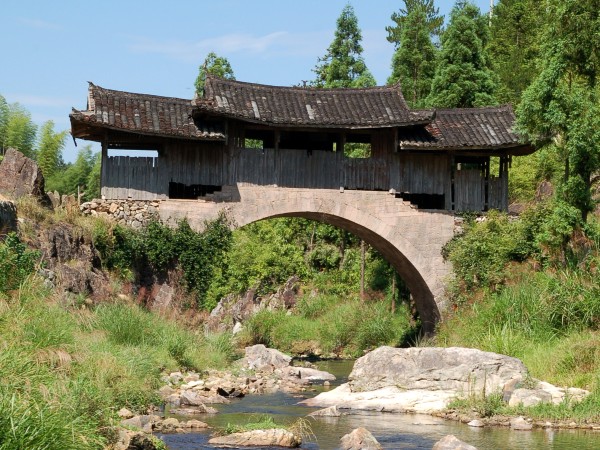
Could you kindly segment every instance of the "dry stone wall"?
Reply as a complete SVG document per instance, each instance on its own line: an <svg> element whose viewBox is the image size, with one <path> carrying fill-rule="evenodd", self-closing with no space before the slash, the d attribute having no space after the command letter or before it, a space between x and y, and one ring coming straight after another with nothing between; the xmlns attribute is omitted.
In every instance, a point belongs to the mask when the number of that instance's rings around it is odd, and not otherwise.
<svg viewBox="0 0 600 450"><path fill-rule="evenodd" d="M94 201L82 203L79 210L85 215L98 216L105 216L111 218L120 224L127 225L135 229L141 228L147 225L150 221L159 219L158 213L160 205L160 201L124 200L92 200Z"/></svg>

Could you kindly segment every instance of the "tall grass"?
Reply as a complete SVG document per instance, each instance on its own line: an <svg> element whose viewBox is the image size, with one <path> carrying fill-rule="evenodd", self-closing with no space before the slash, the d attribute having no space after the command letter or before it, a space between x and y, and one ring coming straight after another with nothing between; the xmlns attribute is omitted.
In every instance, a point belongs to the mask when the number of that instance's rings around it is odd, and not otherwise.
<svg viewBox="0 0 600 450"><path fill-rule="evenodd" d="M40 286L41 281L32 277L17 291L0 299L0 450L22 448L57 449L96 449L104 447L112 439L117 410L124 406L140 413L159 401L156 391L163 371L190 368L199 370L227 365L233 358L232 345L226 337L210 337L185 329L175 322L145 311L136 305L118 304L101 305L94 311L65 308L52 299L52 292Z"/></svg>
<svg viewBox="0 0 600 450"><path fill-rule="evenodd" d="M398 307L395 314L390 313L387 302L362 302L356 298L343 299L326 293L306 296L300 300L294 313L290 315L284 311L275 311L263 310L251 318L247 323L240 337L241 343L247 345L261 343L294 354L319 354L349 357L361 356L365 351L381 345L400 345L411 330L412 326L407 308L403 306Z"/></svg>

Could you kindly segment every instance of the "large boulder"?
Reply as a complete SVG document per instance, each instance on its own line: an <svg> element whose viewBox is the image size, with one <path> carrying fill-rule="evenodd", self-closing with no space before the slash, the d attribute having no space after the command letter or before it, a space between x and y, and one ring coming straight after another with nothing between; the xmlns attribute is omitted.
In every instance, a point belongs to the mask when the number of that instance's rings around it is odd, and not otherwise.
<svg viewBox="0 0 600 450"><path fill-rule="evenodd" d="M341 450L381 450L382 448L378 441L375 438L368 430L362 427L360 427L341 437L340 446Z"/></svg>
<svg viewBox="0 0 600 450"><path fill-rule="evenodd" d="M260 370L265 370L283 368L289 366L292 358L275 349L271 349L261 344L258 344L250 347L246 347L245 352L245 356L242 361L243 366L251 369Z"/></svg>
<svg viewBox="0 0 600 450"><path fill-rule="evenodd" d="M404 390L450 390L479 395L483 393L491 393L501 391L505 383L516 377L523 377L528 373L525 365L518 359L499 354L468 348L453 347L449 348L423 347L407 348L380 347L357 360L349 377L352 392L365 392L393 386L397 386Z"/></svg>
<svg viewBox="0 0 600 450"><path fill-rule="evenodd" d="M349 377L350 381L328 392L324 392L313 398L302 401L302 404L313 407L325 407L336 405L341 408L395 412L406 412L429 413L445 409L453 399L470 395L479 395L502 392L504 385L516 378L523 379L528 371L521 361L507 356L465 348L415 348L401 349L389 347L381 347L357 360Z"/></svg>
<svg viewBox="0 0 600 450"><path fill-rule="evenodd" d="M295 448L301 446L301 438L284 429L268 429L264 430L255 430L246 432L234 433L227 435L214 437L210 439L208 443L216 446L239 447L268 447L275 446Z"/></svg>
<svg viewBox="0 0 600 450"><path fill-rule="evenodd" d="M4 158L0 164L0 194L8 196L12 198L18 198L24 196L31 196L40 199L45 203L49 203L44 191L44 178L41 171L36 162L14 149L10 148L6 152Z"/></svg>

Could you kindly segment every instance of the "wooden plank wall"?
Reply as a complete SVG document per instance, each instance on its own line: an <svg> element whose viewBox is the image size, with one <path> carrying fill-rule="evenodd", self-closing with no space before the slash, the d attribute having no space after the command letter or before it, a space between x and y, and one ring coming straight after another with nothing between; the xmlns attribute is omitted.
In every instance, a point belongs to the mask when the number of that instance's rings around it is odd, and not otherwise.
<svg viewBox="0 0 600 450"><path fill-rule="evenodd" d="M106 169L102 171L104 174L104 182L101 193L106 199L125 199L130 198L138 200L151 200L159 198L163 198L163 194L156 189L159 175L161 171L158 158L152 157L111 156L106 158Z"/></svg>
<svg viewBox="0 0 600 450"><path fill-rule="evenodd" d="M485 179L481 175L480 169L464 169L456 171L454 176L455 192L455 211L459 212L466 211L481 211L485 203Z"/></svg>
<svg viewBox="0 0 600 450"><path fill-rule="evenodd" d="M196 184L223 186L244 183L297 188L383 190L394 189L400 193L445 195L449 207L451 180L449 156L444 154L386 153L375 138L371 158L359 159L348 158L339 152L315 150L311 151L290 149L234 149L232 145L203 145L174 141L167 143L159 157L139 157L115 156L107 157L103 166L103 180L102 195L109 199L163 199L168 197L168 186L170 181L191 185ZM455 211L482 210L485 203L485 181L479 170L457 170L454 175ZM504 160L499 175L490 179L488 185L488 208L507 210L507 164Z"/></svg>
<svg viewBox="0 0 600 450"><path fill-rule="evenodd" d="M341 153L317 150L310 151L290 149L240 149L232 151L218 146L201 150L185 144L169 145L159 158L114 156L107 158L102 194L107 198L128 198L143 199L166 198L170 181L186 184L223 185L232 185L238 182L261 185L276 185L284 187L327 189L337 189L388 190L392 188L399 192L434 194L444 194L449 181L448 161L445 155L392 154L362 159L345 157Z"/></svg>

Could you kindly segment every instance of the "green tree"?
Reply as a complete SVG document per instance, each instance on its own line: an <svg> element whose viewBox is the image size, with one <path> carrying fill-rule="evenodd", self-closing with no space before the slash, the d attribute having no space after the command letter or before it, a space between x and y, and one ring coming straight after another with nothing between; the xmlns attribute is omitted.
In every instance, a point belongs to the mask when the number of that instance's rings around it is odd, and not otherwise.
<svg viewBox="0 0 600 450"><path fill-rule="evenodd" d="M56 171L47 181L47 190L52 191L56 190L61 194L78 194L78 187L80 192L86 192L86 198L89 198L88 187L88 183L91 178L91 174L96 162L96 157L93 152L91 146L87 145L79 150L75 163L65 165L63 170Z"/></svg>
<svg viewBox="0 0 600 450"><path fill-rule="evenodd" d="M323 58L319 58L317 65L313 70L316 74L316 78L313 82L313 86L329 88L356 88L373 86L377 83L367 67L362 56L363 49L361 45L362 36L353 7L348 3L337 20L337 26L333 41L328 48L327 52Z"/></svg>
<svg viewBox="0 0 600 450"><path fill-rule="evenodd" d="M203 63L199 68L199 73L195 83L195 89L196 95L201 96L203 95L204 87L207 74L211 74L221 78L235 80L234 72L227 58L218 56L214 52L210 52L206 57Z"/></svg>
<svg viewBox="0 0 600 450"><path fill-rule="evenodd" d="M56 172L62 159L62 151L64 147L67 134L67 131L55 132L54 129L54 122L50 120L44 123L41 130L41 134L37 151L37 162L45 177L50 177Z"/></svg>
<svg viewBox="0 0 600 450"><path fill-rule="evenodd" d="M427 26L428 33L432 39L437 39L442 33L442 29L444 20L444 16L439 16L439 9L434 6L434 0L404 0L405 8L401 8L399 11L392 14L391 18L395 25L385 27L388 34L387 40L395 45L396 50L400 46L403 40L403 34L406 27L412 27L407 23L410 21L409 16L415 11L422 11L425 15L425 22Z"/></svg>
<svg viewBox="0 0 600 450"><path fill-rule="evenodd" d="M558 191L560 198L580 211L583 220L587 220L587 215L594 207L591 189L592 174L600 168L600 118L599 89L597 82L600 64L600 0L579 1L575 0L552 0L547 3L547 21L543 31L540 73L525 91L517 112L517 125L524 137L541 146L553 141L564 163L564 180Z"/></svg>
<svg viewBox="0 0 600 450"><path fill-rule="evenodd" d="M87 178L86 185L85 200L91 200L95 198L100 198L101 194L101 153L97 152L93 157L93 164Z"/></svg>
<svg viewBox="0 0 600 450"><path fill-rule="evenodd" d="M499 99L503 102L518 104L522 94L538 72L537 65L537 59L539 55L539 34L546 12L544 3L536 0L500 0L498 4L494 7L491 25L491 37L488 49L489 57L495 72L498 76L500 81Z"/></svg>
<svg viewBox="0 0 600 450"><path fill-rule="evenodd" d="M442 48L430 94L427 101L431 106L440 107L467 107L493 105L497 102L494 95L497 88L496 78L489 67L484 50L489 38L488 20L473 3L466 0L459 0L454 7L450 16L450 22L442 37Z"/></svg>
<svg viewBox="0 0 600 450"><path fill-rule="evenodd" d="M29 112L17 103L6 105L4 98L2 98L3 102L0 113L1 118L0 123L0 146L4 152L7 148L14 148L18 150L28 157L35 158L35 151L34 147L36 139L37 126L33 123Z"/></svg>
<svg viewBox="0 0 600 450"><path fill-rule="evenodd" d="M409 11L400 23L401 32L396 42L397 47L392 60L392 73L388 79L388 85L400 82L405 96L410 106L415 107L419 106L424 98L429 94L435 70L436 49L431 40L431 31L425 3L421 3L411 8L406 7ZM396 16L395 20L393 15L394 20L400 21L400 17Z"/></svg>
<svg viewBox="0 0 600 450"><path fill-rule="evenodd" d="M6 128L8 123L9 115L9 107L7 102L5 98L0 94L0 155L3 155L5 150L4 143L4 139L6 135Z"/></svg>

